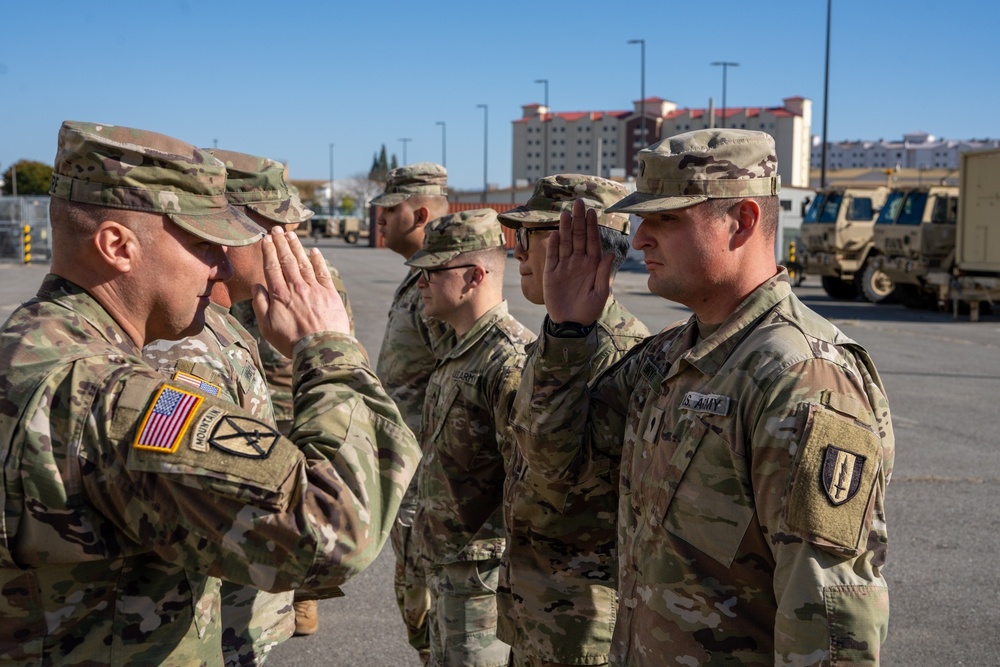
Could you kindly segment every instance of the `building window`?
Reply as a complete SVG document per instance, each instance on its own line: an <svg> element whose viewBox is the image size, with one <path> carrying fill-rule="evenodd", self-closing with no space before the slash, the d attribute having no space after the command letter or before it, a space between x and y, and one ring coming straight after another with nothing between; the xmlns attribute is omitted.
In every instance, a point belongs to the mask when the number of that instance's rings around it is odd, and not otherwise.
<svg viewBox="0 0 1000 667"><path fill-rule="evenodd" d="M779 201L781 210L790 212L792 209L792 201L787 199L783 199Z"/></svg>

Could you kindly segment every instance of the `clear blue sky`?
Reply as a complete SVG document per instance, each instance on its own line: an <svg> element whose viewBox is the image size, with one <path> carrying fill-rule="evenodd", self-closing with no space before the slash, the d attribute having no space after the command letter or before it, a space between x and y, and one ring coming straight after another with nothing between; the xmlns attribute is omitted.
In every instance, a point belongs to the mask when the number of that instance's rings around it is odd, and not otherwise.
<svg viewBox="0 0 1000 667"><path fill-rule="evenodd" d="M338 179L366 171L382 143L403 162L403 138L407 138L406 161L441 161L441 120L446 122L447 160L452 187L481 188L483 172L484 102L489 108L488 180L503 186L511 184L511 122L521 116L521 104L543 101L543 86L534 80L549 79L549 103L554 111L628 110L640 92L640 48L627 40L646 39L646 94L675 101L682 107L705 107L712 96L721 107L722 71L712 61L739 61L728 73L727 106L778 106L786 96L804 96L814 101L813 134L821 134L826 1L800 0L623 3L589 1L511 0L491 3L463 2L192 0L36 0L4 3L0 12L0 169L21 158L53 163L58 127L65 118L151 129L194 143L264 155L288 162L292 179L326 179L329 173L329 143L334 143L334 171ZM970 0L833 0L829 139L899 139L906 132L923 131L953 139L1000 137L1000 87L996 86L998 5Z"/></svg>

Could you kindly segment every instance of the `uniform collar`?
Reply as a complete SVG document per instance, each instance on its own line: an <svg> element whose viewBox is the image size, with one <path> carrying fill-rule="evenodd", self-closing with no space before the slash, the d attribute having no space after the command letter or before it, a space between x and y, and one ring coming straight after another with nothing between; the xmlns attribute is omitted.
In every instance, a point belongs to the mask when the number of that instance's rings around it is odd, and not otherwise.
<svg viewBox="0 0 1000 667"><path fill-rule="evenodd" d="M47 274L37 293L36 300L53 303L65 308L86 321L112 345L119 348L125 354L141 357L141 352L132 339L98 301L85 290L67 279L54 274Z"/></svg>
<svg viewBox="0 0 1000 667"><path fill-rule="evenodd" d="M503 300L479 318L467 332L457 340L455 345L445 358L457 358L466 352L479 341L494 324L508 317L508 306L507 301Z"/></svg>

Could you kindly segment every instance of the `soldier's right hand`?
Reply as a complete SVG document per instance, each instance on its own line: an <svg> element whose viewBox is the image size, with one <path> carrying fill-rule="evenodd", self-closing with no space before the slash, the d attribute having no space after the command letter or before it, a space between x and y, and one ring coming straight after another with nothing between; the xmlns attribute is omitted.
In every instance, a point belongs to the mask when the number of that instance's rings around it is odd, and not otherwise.
<svg viewBox="0 0 1000 667"><path fill-rule="evenodd" d="M350 323L343 303L334 285L326 261L316 247L307 254L294 232L285 232L279 224L262 240L262 244L267 290L258 288L252 300L262 335L285 356L291 358L295 344L304 336L323 331L350 332Z"/></svg>

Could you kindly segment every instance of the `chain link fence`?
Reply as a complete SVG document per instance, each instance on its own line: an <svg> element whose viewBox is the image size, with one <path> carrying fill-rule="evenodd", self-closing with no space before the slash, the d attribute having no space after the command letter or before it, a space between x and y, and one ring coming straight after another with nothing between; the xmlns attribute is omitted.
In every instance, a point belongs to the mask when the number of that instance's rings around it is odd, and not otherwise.
<svg viewBox="0 0 1000 667"><path fill-rule="evenodd" d="M48 263L51 258L51 231L49 217L49 197L45 196L19 197L0 197L0 263Z"/></svg>

